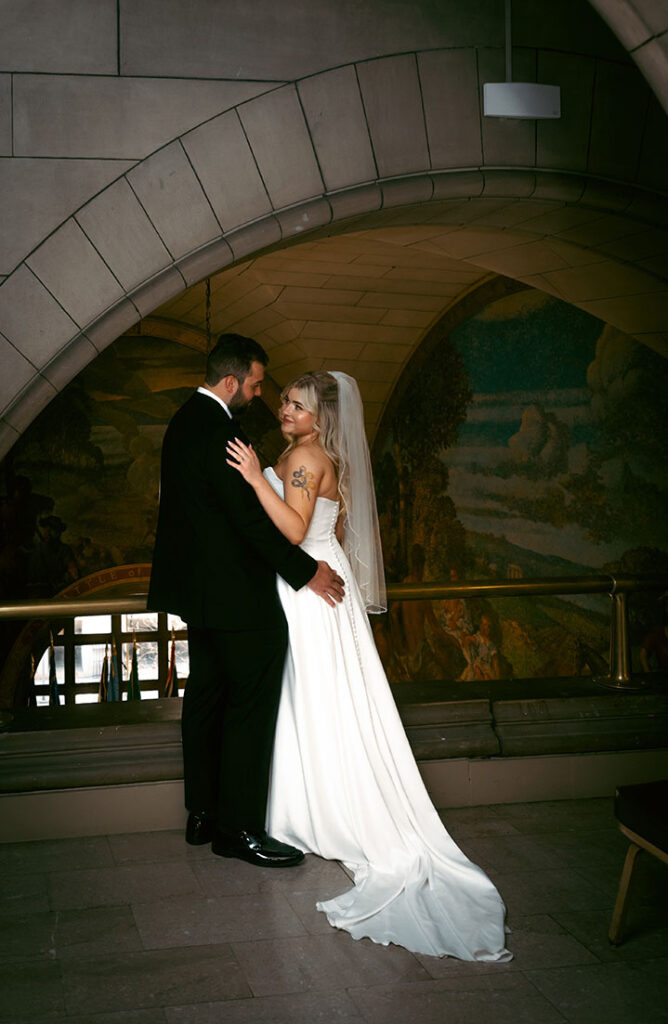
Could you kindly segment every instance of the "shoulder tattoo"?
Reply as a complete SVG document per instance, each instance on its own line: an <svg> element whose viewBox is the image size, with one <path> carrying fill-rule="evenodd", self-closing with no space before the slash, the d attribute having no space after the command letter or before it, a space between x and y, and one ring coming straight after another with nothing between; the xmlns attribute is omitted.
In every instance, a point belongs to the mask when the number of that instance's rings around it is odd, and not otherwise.
<svg viewBox="0 0 668 1024"><path fill-rule="evenodd" d="M308 500L312 495L310 493L314 486L314 474L308 470L303 464L299 469L293 472L291 483L293 487L302 489L305 493Z"/></svg>

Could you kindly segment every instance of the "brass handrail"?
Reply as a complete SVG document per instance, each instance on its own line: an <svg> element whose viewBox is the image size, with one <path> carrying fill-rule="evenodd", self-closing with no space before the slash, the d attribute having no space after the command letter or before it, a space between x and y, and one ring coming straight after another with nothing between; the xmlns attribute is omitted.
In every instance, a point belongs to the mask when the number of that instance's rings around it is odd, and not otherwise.
<svg viewBox="0 0 668 1024"><path fill-rule="evenodd" d="M386 588L389 601L446 599L451 598L581 594L613 594L668 588L668 577L664 574L615 576L605 575L554 577L523 579L512 578L492 581L478 581L411 583L389 583ZM139 585L135 593L120 597L103 597L84 599L37 599L0 603L0 619L57 618L98 614L146 612L147 587Z"/></svg>
<svg viewBox="0 0 668 1024"><path fill-rule="evenodd" d="M99 615L125 613L139 613L146 612L147 592L123 597L113 597L89 599L45 599L8 602L0 605L0 619L53 619L77 617L91 615Z"/></svg>
<svg viewBox="0 0 668 1024"><path fill-rule="evenodd" d="M511 596L585 594L609 594L613 603L610 631L609 675L595 677L599 683L620 690L638 689L644 685L644 680L632 677L631 672L626 595L631 592L667 589L668 578L665 574L615 575L601 575L484 581L440 582L387 584L388 601L424 600L481 597L489 598ZM0 604L0 619L56 619L98 614L146 612L147 588L139 585L136 593L121 597L111 597L83 600L62 599L17 601Z"/></svg>

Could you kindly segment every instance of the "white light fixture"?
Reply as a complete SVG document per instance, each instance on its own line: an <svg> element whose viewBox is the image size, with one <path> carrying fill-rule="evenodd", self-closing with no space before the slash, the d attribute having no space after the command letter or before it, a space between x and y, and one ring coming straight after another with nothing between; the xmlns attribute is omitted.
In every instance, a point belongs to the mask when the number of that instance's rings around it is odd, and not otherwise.
<svg viewBox="0 0 668 1024"><path fill-rule="evenodd" d="M483 83L483 116L523 119L559 118L561 114L561 99L559 86L512 81L511 0L505 0L505 44L506 82Z"/></svg>

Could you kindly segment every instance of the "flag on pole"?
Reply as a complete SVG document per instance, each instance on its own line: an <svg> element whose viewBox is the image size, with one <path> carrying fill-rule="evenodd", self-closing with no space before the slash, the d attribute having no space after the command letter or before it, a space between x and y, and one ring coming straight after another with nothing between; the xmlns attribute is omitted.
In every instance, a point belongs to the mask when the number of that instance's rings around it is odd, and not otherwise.
<svg viewBox="0 0 668 1024"><path fill-rule="evenodd" d="M61 703L58 685L55 660L55 651L52 631L50 634L49 657L49 706L60 705Z"/></svg>
<svg viewBox="0 0 668 1024"><path fill-rule="evenodd" d="M119 670L118 656L115 641L112 637L112 648L107 686L107 701L118 701L121 699L120 692L120 681L121 673Z"/></svg>
<svg viewBox="0 0 668 1024"><path fill-rule="evenodd" d="M139 682L137 656L137 645L135 636L133 634L131 664L128 679L127 700L141 700L141 690Z"/></svg>
<svg viewBox="0 0 668 1024"><path fill-rule="evenodd" d="M164 690L164 698L179 697L178 686L178 679L176 663L176 654L174 629L172 629L170 656L167 678Z"/></svg>
<svg viewBox="0 0 668 1024"><path fill-rule="evenodd" d="M109 667L108 652L108 644L105 644L105 649L101 672L98 695L98 702L104 702L108 700Z"/></svg>
<svg viewBox="0 0 668 1024"><path fill-rule="evenodd" d="M30 658L30 681L29 686L28 707L36 707L37 703L35 691L35 682L36 664L34 654L31 653Z"/></svg>

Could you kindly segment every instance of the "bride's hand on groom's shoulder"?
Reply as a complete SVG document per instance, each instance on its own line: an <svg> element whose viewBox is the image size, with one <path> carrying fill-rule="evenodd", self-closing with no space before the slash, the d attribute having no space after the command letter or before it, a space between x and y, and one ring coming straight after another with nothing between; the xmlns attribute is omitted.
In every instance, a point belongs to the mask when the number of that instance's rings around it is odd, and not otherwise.
<svg viewBox="0 0 668 1024"><path fill-rule="evenodd" d="M331 568L327 562L323 561L317 561L318 568L315 574L307 585L311 590L326 601L326 603L333 607L344 598L344 582L336 571Z"/></svg>
<svg viewBox="0 0 668 1024"><path fill-rule="evenodd" d="M235 441L229 441L226 448L227 464L238 470L244 479L253 486L262 480L262 470L258 457L251 445L247 445L235 437Z"/></svg>

